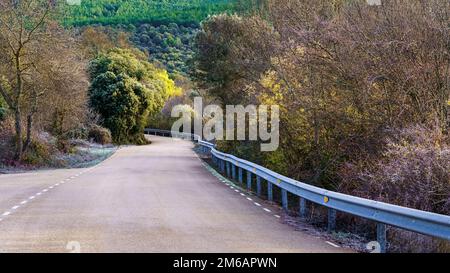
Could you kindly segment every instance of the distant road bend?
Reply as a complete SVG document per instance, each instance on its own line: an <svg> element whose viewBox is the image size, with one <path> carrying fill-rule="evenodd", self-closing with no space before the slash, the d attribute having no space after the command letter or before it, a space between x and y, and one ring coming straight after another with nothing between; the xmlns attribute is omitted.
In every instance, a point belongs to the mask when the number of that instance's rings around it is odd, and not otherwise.
<svg viewBox="0 0 450 273"><path fill-rule="evenodd" d="M262 205L238 189L233 189L221 182L203 166L201 161L192 150L193 146L191 142L151 136L152 145L138 147L134 146L122 148L111 158L96 167L88 169L55 170L11 175L0 175L0 252L69 252L67 246L79 245L81 252L342 252L347 250L333 246L319 238L297 231L274 216L275 209Z"/></svg>

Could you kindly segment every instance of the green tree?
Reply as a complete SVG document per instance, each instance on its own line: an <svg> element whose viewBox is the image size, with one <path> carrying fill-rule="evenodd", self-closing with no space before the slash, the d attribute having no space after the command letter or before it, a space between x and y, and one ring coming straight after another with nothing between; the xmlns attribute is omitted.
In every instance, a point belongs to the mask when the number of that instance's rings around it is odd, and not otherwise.
<svg viewBox="0 0 450 273"><path fill-rule="evenodd" d="M149 116L160 112L167 100L174 95L178 95L181 91L169 77L166 71L157 68L153 65L145 60L146 56L137 54L127 49L118 49L116 48L105 54L101 54L91 62L89 69L92 82L89 92L91 107L99 113L103 119L103 125L111 130L114 142L123 144L125 143L146 144L143 132Z"/></svg>

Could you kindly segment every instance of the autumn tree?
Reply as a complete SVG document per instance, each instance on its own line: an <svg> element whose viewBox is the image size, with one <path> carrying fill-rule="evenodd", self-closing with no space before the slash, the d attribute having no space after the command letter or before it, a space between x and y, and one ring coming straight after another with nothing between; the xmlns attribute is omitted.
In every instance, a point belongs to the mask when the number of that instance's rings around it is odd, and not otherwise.
<svg viewBox="0 0 450 273"><path fill-rule="evenodd" d="M40 69L48 65L50 56L41 54L43 49L58 44L60 30L53 20L57 13L55 1L37 0L23 0L19 1L0 1L0 93L14 116L16 136L15 159L20 160L30 144L33 119L38 109L38 100L45 90L39 88L39 85L35 83L34 76L40 73ZM22 122L24 117L26 121L26 126ZM25 140L23 129L26 127Z"/></svg>
<svg viewBox="0 0 450 273"><path fill-rule="evenodd" d="M270 59L274 50L274 35L270 26L263 19L256 17L243 17L236 15L228 15L224 14L211 17L202 24L202 28L196 36L195 45L195 54L193 60L192 76L196 81L200 88L207 90L210 94L219 97L224 104L233 104L242 103L244 99L248 97L248 93L244 91L246 84L258 81L263 73L270 67Z"/></svg>

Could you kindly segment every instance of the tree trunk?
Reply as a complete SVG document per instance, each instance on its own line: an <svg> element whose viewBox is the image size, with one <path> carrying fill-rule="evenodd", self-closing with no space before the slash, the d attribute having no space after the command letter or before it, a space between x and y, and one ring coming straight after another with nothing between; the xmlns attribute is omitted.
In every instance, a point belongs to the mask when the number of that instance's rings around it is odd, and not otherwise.
<svg viewBox="0 0 450 273"><path fill-rule="evenodd" d="M31 133L33 118L31 114L27 116L27 123L26 140L22 150L24 154L26 152L30 145L31 141Z"/></svg>
<svg viewBox="0 0 450 273"><path fill-rule="evenodd" d="M16 109L15 112L15 121L16 139L16 143L15 160L19 161L22 159L23 151L22 129L20 109Z"/></svg>

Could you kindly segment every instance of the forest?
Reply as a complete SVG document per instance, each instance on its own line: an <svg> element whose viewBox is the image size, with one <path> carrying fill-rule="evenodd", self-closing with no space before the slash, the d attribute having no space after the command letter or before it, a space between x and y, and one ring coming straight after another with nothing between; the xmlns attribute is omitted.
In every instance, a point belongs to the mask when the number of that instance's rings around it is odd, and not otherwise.
<svg viewBox="0 0 450 273"><path fill-rule="evenodd" d="M197 24L211 14L231 11L235 8L236 0L83 0L80 6L76 5L70 6L67 11L68 15L65 24L78 26L94 24L134 24L143 23L162 24L175 23L185 25Z"/></svg>

